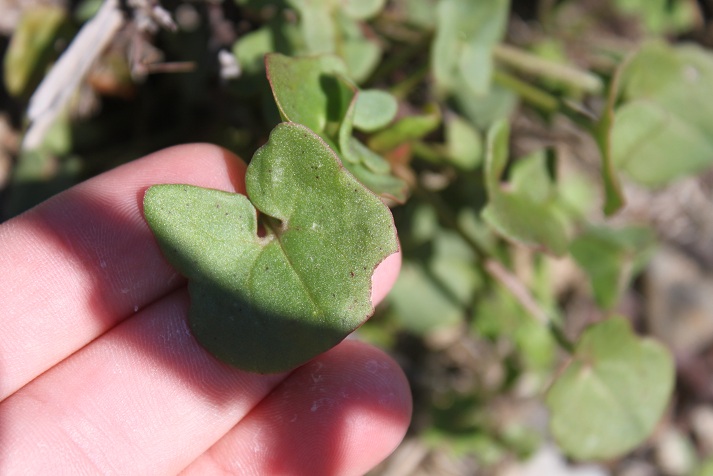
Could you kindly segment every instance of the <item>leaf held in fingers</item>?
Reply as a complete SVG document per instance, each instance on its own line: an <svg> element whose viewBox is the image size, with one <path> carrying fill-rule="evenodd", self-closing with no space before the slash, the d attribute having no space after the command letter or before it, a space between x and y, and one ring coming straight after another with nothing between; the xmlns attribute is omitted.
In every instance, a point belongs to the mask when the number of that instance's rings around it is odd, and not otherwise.
<svg viewBox="0 0 713 476"><path fill-rule="evenodd" d="M146 218L169 262L188 278L191 303L189 318L191 328L198 341L219 359L242 369L263 373L286 371L331 348L363 323L374 311L370 300L371 277L376 266L398 249L392 218L387 207L346 172L339 160L323 141L305 126L286 123L276 126L265 146L257 151L246 172L247 196L183 185L156 185L147 191L144 201ZM258 235L258 222L265 228L265 236Z"/></svg>
<svg viewBox="0 0 713 476"><path fill-rule="evenodd" d="M577 344L573 359L549 390L546 401L551 413L550 427L555 438L563 450L571 457L582 460L614 458L627 452L643 442L651 433L663 414L672 391L674 378L674 365L670 354L664 347L651 339L641 338L634 334L628 322L622 318L612 318L594 325L585 331Z"/></svg>

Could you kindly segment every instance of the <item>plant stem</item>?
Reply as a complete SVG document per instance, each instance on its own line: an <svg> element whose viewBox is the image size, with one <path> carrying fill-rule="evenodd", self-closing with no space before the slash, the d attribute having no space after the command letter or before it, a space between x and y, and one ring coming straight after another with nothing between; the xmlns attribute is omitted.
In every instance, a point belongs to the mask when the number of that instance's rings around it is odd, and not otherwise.
<svg viewBox="0 0 713 476"><path fill-rule="evenodd" d="M427 76L430 71L430 65L424 64L409 75L409 77L396 84L390 88L390 93L400 100L406 98L411 91Z"/></svg>
<svg viewBox="0 0 713 476"><path fill-rule="evenodd" d="M590 94L599 94L603 89L603 83L599 77L586 71L567 65L548 60L521 49L501 43L495 46L493 52L493 57L502 63L518 71L540 77L547 78L582 92Z"/></svg>
<svg viewBox="0 0 713 476"><path fill-rule="evenodd" d="M491 258L485 261L484 267L493 278L500 282L531 315L538 323L547 327L560 346L566 351L571 354L574 350L574 346L565 335L561 328L537 302L525 285L500 262Z"/></svg>
<svg viewBox="0 0 713 476"><path fill-rule="evenodd" d="M563 100L506 72L497 70L493 74L493 81L498 84L513 91L526 102L546 114L560 113L587 130L592 132L597 127L599 120L593 113L587 110L582 106L570 100Z"/></svg>
<svg viewBox="0 0 713 476"><path fill-rule="evenodd" d="M456 232L468 245L474 253L477 259L482 260L488 254L477 241L472 238L463 228L459 223L456 217L450 208L445 203L440 196L421 187L417 184L413 193L423 198L434 207L438 216L444 225Z"/></svg>
<svg viewBox="0 0 713 476"><path fill-rule="evenodd" d="M558 111L560 103L557 97L548 93L541 89L521 80L510 74L500 70L495 70L493 74L493 81L502 86L513 91L522 98L522 99L546 113L553 113Z"/></svg>
<svg viewBox="0 0 713 476"><path fill-rule="evenodd" d="M555 340L562 349L571 354L574 352L574 345L566 336L561 328L537 302L527 287L498 260L489 256L485 249L464 230L451 210L438 195L422 188L417 185L413 193L420 196L430 203L435 209L437 214L444 225L453 230L469 245L476 257L483 262L483 268L492 278L501 283L532 317L540 324L547 327Z"/></svg>

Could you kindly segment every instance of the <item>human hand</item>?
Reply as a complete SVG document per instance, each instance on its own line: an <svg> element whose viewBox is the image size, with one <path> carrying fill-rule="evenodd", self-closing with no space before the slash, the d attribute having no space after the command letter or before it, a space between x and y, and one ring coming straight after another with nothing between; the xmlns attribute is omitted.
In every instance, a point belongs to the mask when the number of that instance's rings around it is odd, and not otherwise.
<svg viewBox="0 0 713 476"><path fill-rule="evenodd" d="M154 183L188 183L204 187L243 192L245 165L226 151L206 144L171 148L133 162L74 187L25 214L0 226L0 312L0 474L175 474L363 474L387 456L402 439L410 417L411 403L407 382L398 366L380 350L351 339L288 374L261 375L242 372L221 363L200 347L190 334L186 321L188 298L184 280L165 262L142 216L141 203L145 189ZM389 290L399 270L400 255L392 255L375 270L371 300L379 302Z"/></svg>

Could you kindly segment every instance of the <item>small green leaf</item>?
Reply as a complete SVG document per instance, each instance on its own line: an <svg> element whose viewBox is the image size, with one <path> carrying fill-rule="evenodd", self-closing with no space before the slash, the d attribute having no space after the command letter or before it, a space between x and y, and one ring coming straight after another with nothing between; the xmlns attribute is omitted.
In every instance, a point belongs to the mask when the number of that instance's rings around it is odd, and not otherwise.
<svg viewBox="0 0 713 476"><path fill-rule="evenodd" d="M662 416L671 395L674 379L674 367L672 357L665 348L653 340L636 336L632 331L628 321L622 318L612 318L592 326L584 332L577 345L573 359L549 390L546 401L551 413L550 425L553 434L562 449L570 456L579 460L608 459L622 455L642 443L651 433Z"/></svg>
<svg viewBox="0 0 713 476"><path fill-rule="evenodd" d="M367 35L363 22L350 16L342 9L337 12L336 19L338 32L340 36L339 43L336 51L344 61L347 66L350 78L357 83L363 82L372 74L379 63L382 53L382 44L371 34Z"/></svg>
<svg viewBox="0 0 713 476"><path fill-rule="evenodd" d="M480 96L488 94L493 70L492 49L491 45L473 45L467 44L463 46L458 65L466 84L475 95Z"/></svg>
<svg viewBox="0 0 713 476"><path fill-rule="evenodd" d="M350 77L357 83L361 83L367 79L378 65L383 51L377 42L366 38L344 38L340 52L340 56L345 60Z"/></svg>
<svg viewBox="0 0 713 476"><path fill-rule="evenodd" d="M472 170L476 168L481 164L483 156L483 140L480 132L469 122L462 118L457 116L452 116L445 123L445 137L448 154L450 161L455 165L465 170Z"/></svg>
<svg viewBox="0 0 713 476"><path fill-rule="evenodd" d="M233 52L244 73L250 74L263 71L265 67L265 55L275 50L272 28L266 26L248 33L239 38L233 45Z"/></svg>
<svg viewBox="0 0 713 476"><path fill-rule="evenodd" d="M657 0L615 0L612 4L623 13L627 13L632 20L640 22L650 34L670 34L683 33L694 28L700 17L700 13L696 4L695 0L677 0L673 1Z"/></svg>
<svg viewBox="0 0 713 476"><path fill-rule="evenodd" d="M276 103L284 120L305 125L324 138L333 138L345 117L356 93L356 87L343 78L346 68L343 62L338 57L330 55L294 58L276 53L266 55L267 73Z"/></svg>
<svg viewBox="0 0 713 476"><path fill-rule="evenodd" d="M378 14L383 8L385 4L385 0L341 0L341 5L344 12L349 16L355 19L366 20Z"/></svg>
<svg viewBox="0 0 713 476"><path fill-rule="evenodd" d="M390 171L390 164L382 157L372 151L355 138L351 136L349 146L349 153L348 155L354 158L354 163L360 163L369 170L377 174L388 174Z"/></svg>
<svg viewBox="0 0 713 476"><path fill-rule="evenodd" d="M429 273L419 264L408 262L404 262L398 279L389 295L389 302L392 306L397 320L401 327L416 334L425 334L434 330L451 327L462 322L465 311L461 304L456 302L443 290Z"/></svg>
<svg viewBox="0 0 713 476"><path fill-rule="evenodd" d="M464 82L459 82L452 91L452 95L455 102L460 113L464 115L471 123L482 130L486 130L494 124L497 120L508 119L512 114L518 104L519 96L510 89L501 86L496 83L492 85L488 94L484 95L475 95L469 88L465 87Z"/></svg>
<svg viewBox="0 0 713 476"><path fill-rule="evenodd" d="M713 88L713 55L696 45L684 45L675 48L662 43L648 43L629 61L623 67L620 91L623 104L616 110L611 132L611 151L614 164L635 180L645 185L654 187L664 185L674 179L703 170L713 164L713 123L710 119L713 114L713 98L710 93Z"/></svg>
<svg viewBox="0 0 713 476"><path fill-rule="evenodd" d="M376 194L382 197L391 199L399 203L405 203L409 192L407 183L401 178L391 175L390 170L390 165L383 158L379 157L380 160L389 167L389 172L377 172L370 168L363 162L352 163L348 163L347 168L360 182Z"/></svg>
<svg viewBox="0 0 713 476"><path fill-rule="evenodd" d="M390 165L387 161L352 137L354 117L360 93L352 83L344 78L345 65L338 57L330 55L294 58L278 54L269 54L266 58L267 71L274 96L283 119L304 124L320 136L337 151L345 166L352 174L371 190L380 195L389 197L401 202L406 199L407 187L403 180L392 175ZM362 113L362 118L369 118L368 111Z"/></svg>
<svg viewBox="0 0 713 476"><path fill-rule="evenodd" d="M336 28L333 13L333 9L334 5L332 0L288 0L287 3L291 5L299 14L300 20L299 25L305 44L307 54L314 55L335 52L336 38Z"/></svg>
<svg viewBox="0 0 713 476"><path fill-rule="evenodd" d="M437 25L432 51L432 62L435 79L440 89L448 92L453 91L461 84L465 84L472 94L479 95L486 94L489 89L492 70L492 49L502 38L505 32L506 22L509 11L509 0L440 0L436 11Z"/></svg>
<svg viewBox="0 0 713 476"><path fill-rule="evenodd" d="M373 135L372 138L368 141L369 147L378 152L385 152L393 149L402 144L420 139L436 129L440 125L441 119L440 111L436 107L432 107L425 114L421 115L408 116L401 119L387 128Z"/></svg>
<svg viewBox="0 0 713 476"><path fill-rule="evenodd" d="M478 300L473 312L473 326L479 334L493 340L506 339L514 343L521 359L526 368L537 370L549 370L556 355L557 346L549 329L531 318L509 291L505 290L502 286L497 285Z"/></svg>
<svg viewBox="0 0 713 476"><path fill-rule="evenodd" d="M169 262L188 278L191 303L189 318L191 328L197 340L219 359L242 369L263 373L289 370L334 346L366 320L374 312L370 301L371 277L376 266L398 248L393 222L388 208L346 172L335 155L323 141L305 126L289 123L276 126L265 145L257 151L246 172L247 196L183 185L158 185L148 189L144 201L146 218ZM265 230L264 238L257 233L259 222Z"/></svg>
<svg viewBox="0 0 713 476"><path fill-rule="evenodd" d="M355 128L366 132L370 132L381 128L385 126L393 120L397 112L398 104L395 98L390 94L384 91L376 90L361 90L358 95L355 107L353 122Z"/></svg>
<svg viewBox="0 0 713 476"><path fill-rule="evenodd" d="M5 84L9 93L16 96L24 94L31 90L39 81L53 52L52 46L60 29L66 21L66 14L63 8L45 5L39 5L25 9L16 27L4 58L4 76Z"/></svg>
<svg viewBox="0 0 713 476"><path fill-rule="evenodd" d="M499 233L509 239L529 246L546 248L556 255L561 255L566 252L568 244L568 224L562 211L554 200L553 194L547 191L519 187L508 191L499 184L508 161L508 147L509 127L507 121L499 121L491 129L488 134L486 158L486 185L489 201L482 213L483 218ZM531 159L539 162L540 178L544 172L544 156ZM516 179L515 184L522 183Z"/></svg>
<svg viewBox="0 0 713 476"><path fill-rule="evenodd" d="M673 179L706 167L713 161L713 142L703 131L691 126L687 117L674 114L653 102L645 101L634 101L627 104L617 110L614 126L612 131L613 155L617 166L627 172L632 178L645 185L654 186L662 185Z"/></svg>
<svg viewBox="0 0 713 476"><path fill-rule="evenodd" d="M397 319L405 328L415 333L422 334L441 328L453 326L463 322L475 290L482 284L482 279L477 270L473 252L457 234L439 228L432 242L433 254L423 263L412 261L405 261L398 280L389 296L389 302L393 307Z"/></svg>
<svg viewBox="0 0 713 476"><path fill-rule="evenodd" d="M570 252L579 265L586 271L591 281L597 303L601 308L610 309L618 303L622 290L627 286L634 275L639 272L648 259L653 249L654 237L650 229L637 227L619 229L601 228L591 228L571 242Z"/></svg>

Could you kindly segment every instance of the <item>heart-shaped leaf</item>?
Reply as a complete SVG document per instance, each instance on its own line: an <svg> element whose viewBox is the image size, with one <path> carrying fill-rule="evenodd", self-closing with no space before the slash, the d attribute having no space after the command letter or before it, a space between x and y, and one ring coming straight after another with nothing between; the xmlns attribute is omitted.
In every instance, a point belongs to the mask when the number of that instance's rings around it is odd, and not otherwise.
<svg viewBox="0 0 713 476"><path fill-rule="evenodd" d="M621 72L621 99L625 101L616 111L611 131L611 150L613 163L635 180L647 186L661 186L677 178L705 169L713 163L713 128L710 118L713 113L713 99L710 92L713 87L713 54L695 45L672 47L662 43L648 43L629 62L625 63Z"/></svg>
<svg viewBox="0 0 713 476"><path fill-rule="evenodd" d="M670 353L654 340L636 337L627 321L622 318L613 318L592 326L585 331L577 344L573 360L551 387L547 396L547 404L551 412L551 430L562 449L570 456L583 460L612 458L623 454L637 446L651 433L661 417L672 392L674 376L674 366Z"/></svg>
<svg viewBox="0 0 713 476"><path fill-rule="evenodd" d="M183 185L158 185L148 189L144 201L146 218L169 262L188 278L191 303L189 318L191 328L198 341L219 359L242 369L264 373L288 370L331 348L364 322L374 312L370 299L371 277L376 266L398 248L392 217L387 207L348 173L328 146L308 128L299 124L283 123L274 129L268 142L255 153L246 173L247 196ZM259 222L265 230L265 237L258 234Z"/></svg>

